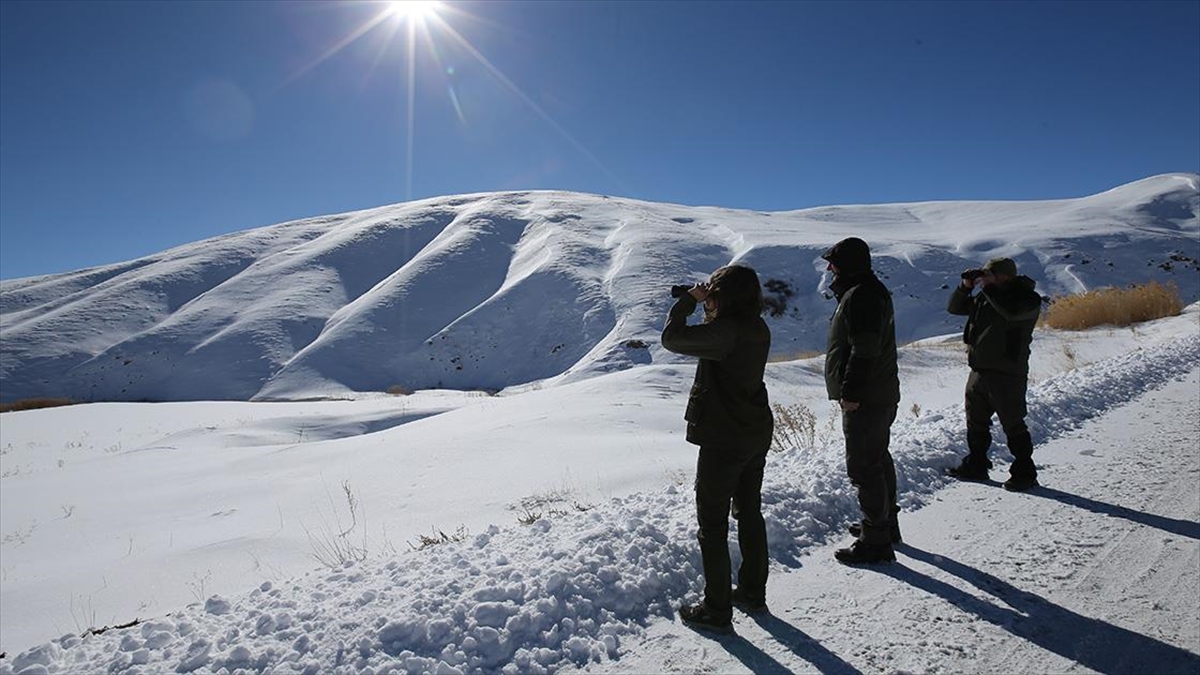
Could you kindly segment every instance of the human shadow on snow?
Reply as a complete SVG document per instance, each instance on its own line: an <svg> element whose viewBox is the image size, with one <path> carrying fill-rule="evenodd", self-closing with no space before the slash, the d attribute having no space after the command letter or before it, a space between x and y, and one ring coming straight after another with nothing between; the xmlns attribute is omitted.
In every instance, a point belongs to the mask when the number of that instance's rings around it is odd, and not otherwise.
<svg viewBox="0 0 1200 675"><path fill-rule="evenodd" d="M948 583L938 580L898 563L870 569L931 593L1036 645L1101 673L1136 673L1151 670L1162 675L1177 673L1193 675L1200 671L1200 655L1133 631L1071 611L1035 594L1024 591L992 575L943 556L924 551L907 544L896 546L897 552L936 567L971 584L1008 605L1004 607L976 597Z"/></svg>
<svg viewBox="0 0 1200 675"><path fill-rule="evenodd" d="M730 654L736 658L748 669L754 673L791 673L788 668L755 645L736 633L724 635L720 635L703 631L696 631L716 641Z"/></svg>
<svg viewBox="0 0 1200 675"><path fill-rule="evenodd" d="M780 643L802 659L808 662L824 675L862 675L859 670L826 648L813 638L791 624L776 616L768 613L752 615L753 620Z"/></svg>
<svg viewBox="0 0 1200 675"><path fill-rule="evenodd" d="M752 616L756 623L770 634L781 644L825 675L862 675L860 671L827 649L811 637L779 618L768 614ZM737 634L725 635L709 635L753 673L792 673L787 667L745 638Z"/></svg>
<svg viewBox="0 0 1200 675"><path fill-rule="evenodd" d="M1053 488L1037 487L1026 494L1048 498L1069 505L1085 509L1099 514L1126 519L1184 537L1200 540L1200 523L1175 519L1134 510L1121 506L1098 501L1085 497L1064 492Z"/></svg>

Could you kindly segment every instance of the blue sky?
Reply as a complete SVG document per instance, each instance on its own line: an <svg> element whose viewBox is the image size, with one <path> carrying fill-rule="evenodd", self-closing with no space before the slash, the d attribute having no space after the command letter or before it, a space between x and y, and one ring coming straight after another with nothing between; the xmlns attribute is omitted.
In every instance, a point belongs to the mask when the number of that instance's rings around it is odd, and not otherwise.
<svg viewBox="0 0 1200 675"><path fill-rule="evenodd" d="M334 48L390 6L380 2L28 2L0 1L0 277L7 279L126 260L215 235L302 218L448 194L517 189L562 189L684 204L775 210L835 204L971 199L1077 198L1158 173L1200 170L1200 2L446 2L418 30L410 81L407 19L392 14L334 54Z"/></svg>

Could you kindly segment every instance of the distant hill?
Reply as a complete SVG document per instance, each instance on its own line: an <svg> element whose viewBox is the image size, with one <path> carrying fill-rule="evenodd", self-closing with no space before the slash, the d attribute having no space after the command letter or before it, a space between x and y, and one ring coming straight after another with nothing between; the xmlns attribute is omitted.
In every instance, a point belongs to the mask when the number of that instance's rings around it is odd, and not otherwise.
<svg viewBox="0 0 1200 675"><path fill-rule="evenodd" d="M568 380L674 358L657 343L671 284L701 280L719 266L739 262L755 267L769 292L775 356L823 349L830 303L821 251L844 236L861 236L873 246L876 269L894 293L902 342L957 331L962 321L943 312L948 290L962 270L998 255L1011 256L1046 296L1155 280L1176 283L1186 303L1200 299L1200 175L1169 173L1080 199L1020 202L943 202L825 207L773 213L675 205L554 191L490 193L429 199L350 213L299 220L204 240L124 263L0 283L0 401L52 395L88 400L286 399L341 396L399 388L499 389L549 378Z"/></svg>

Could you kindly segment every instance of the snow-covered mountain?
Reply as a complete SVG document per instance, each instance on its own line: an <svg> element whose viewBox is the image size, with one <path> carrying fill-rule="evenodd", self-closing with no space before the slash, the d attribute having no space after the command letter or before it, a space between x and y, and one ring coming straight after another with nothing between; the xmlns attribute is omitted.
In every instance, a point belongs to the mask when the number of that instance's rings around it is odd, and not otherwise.
<svg viewBox="0 0 1200 675"><path fill-rule="evenodd" d="M1200 299L1200 176L1169 173L1085 198L1034 202L944 202L826 207L771 213L673 205L565 192L492 193L439 198L291 222L213 238L121 264L0 283L0 401L54 395L84 400L261 400L321 398L400 389L496 390L549 378L565 383L646 363L673 362L657 342L666 290L673 283L698 280L722 265L738 262L756 267L775 304L771 319L776 357L822 349L829 310L821 251L844 236L861 236L872 245L878 269L896 297L899 339L904 342L950 332L958 323L943 312L946 290L962 270L998 255L1012 256L1046 296L1154 280L1177 282L1185 303Z"/></svg>

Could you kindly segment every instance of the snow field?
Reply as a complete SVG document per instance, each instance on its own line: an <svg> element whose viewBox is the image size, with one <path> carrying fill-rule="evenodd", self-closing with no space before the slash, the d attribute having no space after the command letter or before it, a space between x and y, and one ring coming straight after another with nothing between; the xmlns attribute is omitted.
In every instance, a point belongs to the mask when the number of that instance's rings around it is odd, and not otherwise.
<svg viewBox="0 0 1200 675"><path fill-rule="evenodd" d="M552 672L620 658L623 639L640 638L656 617L670 617L679 602L697 598L700 590L699 555L695 545L691 495L686 487L672 486L612 500L588 511L541 519L527 527L493 528L466 540L403 553L390 562L349 564L340 570L314 573L287 583L266 582L248 595L219 597L129 629L81 638L72 634L25 652L0 667L0 673L94 670L155 671L390 672ZM1184 335L1158 345L1133 351L1050 378L1030 388L1030 422L1038 445L1057 438L1133 398L1192 371L1200 360L1200 335ZM843 473L835 439L815 451L772 454L763 495L774 565L792 566L814 546L838 536L858 515L853 491ZM963 451L957 410L945 410L895 424L893 447L906 513L927 503L948 484L940 471Z"/></svg>

